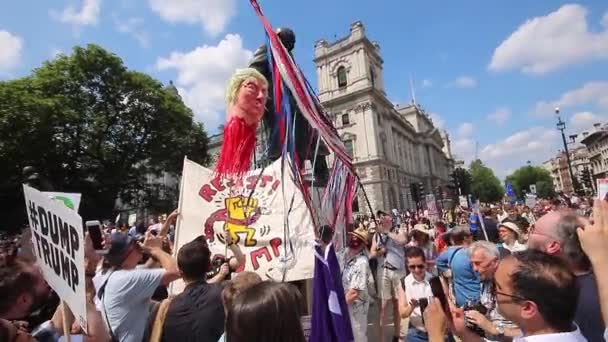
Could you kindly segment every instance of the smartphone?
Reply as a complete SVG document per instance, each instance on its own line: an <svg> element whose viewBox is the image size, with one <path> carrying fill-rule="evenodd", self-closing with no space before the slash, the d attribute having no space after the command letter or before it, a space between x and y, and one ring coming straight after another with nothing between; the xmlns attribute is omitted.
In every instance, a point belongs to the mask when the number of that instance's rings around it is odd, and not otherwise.
<svg viewBox="0 0 608 342"><path fill-rule="evenodd" d="M94 221L89 221L85 222L85 225L86 229L89 233L89 235L92 241L94 249L97 250L103 250L103 238L101 228L101 222L97 220L92 220Z"/></svg>
<svg viewBox="0 0 608 342"><path fill-rule="evenodd" d="M435 276L430 279L431 290L434 297L439 299L440 303L445 315L449 322L453 321L450 306L447 297L445 293L443 284L439 276Z"/></svg>

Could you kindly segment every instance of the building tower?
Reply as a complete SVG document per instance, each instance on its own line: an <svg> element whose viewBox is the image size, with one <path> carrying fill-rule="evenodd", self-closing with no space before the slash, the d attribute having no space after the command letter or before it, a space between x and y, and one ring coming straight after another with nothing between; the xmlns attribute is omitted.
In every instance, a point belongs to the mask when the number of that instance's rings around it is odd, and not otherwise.
<svg viewBox="0 0 608 342"><path fill-rule="evenodd" d="M380 46L366 37L364 25L360 22L356 22L351 25L349 35L330 44L324 40L319 40L315 45L315 61L317 72L319 98L324 108L332 120L348 151L353 157L354 164L370 200L373 210L382 210L414 208L409 185L419 180L412 178L416 171L416 159L414 143L416 138L416 133L412 125L404 118L398 114L393 105L385 96L382 61ZM367 207L361 193L353 209L358 206L361 212L368 212Z"/></svg>

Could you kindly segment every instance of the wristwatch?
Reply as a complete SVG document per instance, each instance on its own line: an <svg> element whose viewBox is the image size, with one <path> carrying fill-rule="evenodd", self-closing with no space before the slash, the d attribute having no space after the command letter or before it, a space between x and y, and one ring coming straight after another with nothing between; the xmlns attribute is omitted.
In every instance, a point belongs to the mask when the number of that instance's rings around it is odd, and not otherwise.
<svg viewBox="0 0 608 342"><path fill-rule="evenodd" d="M501 325L495 325L495 328L497 332L496 336L500 338L503 337L504 337L505 330L503 326Z"/></svg>

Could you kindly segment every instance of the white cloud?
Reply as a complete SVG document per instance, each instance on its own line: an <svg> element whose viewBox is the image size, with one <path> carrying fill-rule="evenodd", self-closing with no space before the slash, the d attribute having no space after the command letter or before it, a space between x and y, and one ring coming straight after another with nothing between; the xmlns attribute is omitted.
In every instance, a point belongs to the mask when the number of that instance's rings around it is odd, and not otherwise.
<svg viewBox="0 0 608 342"><path fill-rule="evenodd" d="M202 45L189 52L172 52L167 58L159 58L156 63L156 68L160 70L175 69L177 73L176 83L178 90L184 101L194 112L197 119L211 129L223 122L225 106L224 102L225 86L235 69L247 66L253 55L252 51L245 49L241 38L238 34L229 34L215 46Z"/></svg>
<svg viewBox="0 0 608 342"><path fill-rule="evenodd" d="M549 116L554 114L555 107L559 107L561 109L583 105L596 105L603 108L608 108L608 81L593 81L585 84L580 88L565 92L558 100L548 101L541 101L536 104L535 112L541 116Z"/></svg>
<svg viewBox="0 0 608 342"><path fill-rule="evenodd" d="M435 113L430 113L429 116L431 119L433 123L436 128L443 129L445 126L445 121L439 114Z"/></svg>
<svg viewBox="0 0 608 342"><path fill-rule="evenodd" d="M573 115L572 116L569 121L569 128L577 132L584 131L588 131L593 129L593 124L598 123L605 123L608 118L604 115L598 115L591 112L585 111L587 112L578 112Z"/></svg>
<svg viewBox="0 0 608 342"><path fill-rule="evenodd" d="M59 48L53 48L50 53L50 57L51 59L55 59L58 55L63 54L65 54L63 50Z"/></svg>
<svg viewBox="0 0 608 342"><path fill-rule="evenodd" d="M422 87L424 88L428 88L432 86L433 84L431 80L425 79L422 82Z"/></svg>
<svg viewBox="0 0 608 342"><path fill-rule="evenodd" d="M510 118L511 114L511 113L510 109L502 107L487 116L487 120L491 121L497 124L498 125L503 125Z"/></svg>
<svg viewBox="0 0 608 342"><path fill-rule="evenodd" d="M11 70L17 66L21 59L21 55L23 46L23 42L22 38L7 31L0 30L0 72L5 72Z"/></svg>
<svg viewBox="0 0 608 342"><path fill-rule="evenodd" d="M236 13L236 0L148 0L151 9L159 15L164 20L174 23L182 22L192 24L201 23L207 33L214 36L222 33L225 29L229 21Z"/></svg>
<svg viewBox="0 0 608 342"><path fill-rule="evenodd" d="M451 145L453 154L456 160L465 160L465 166L467 167L473 159L475 154L475 148L476 142L469 138L462 138L452 141Z"/></svg>
<svg viewBox="0 0 608 342"><path fill-rule="evenodd" d="M114 19L117 31L127 34L133 37L141 46L145 48L149 47L150 43L150 37L148 33L143 29L144 19L137 17L131 17L125 21L121 21L115 16Z"/></svg>
<svg viewBox="0 0 608 342"><path fill-rule="evenodd" d="M506 138L493 144L486 145L481 151L481 157L485 160L498 160L506 158L529 158L535 155L546 153L550 142L558 138L558 132L554 128L534 127L529 129L517 132Z"/></svg>
<svg viewBox="0 0 608 342"><path fill-rule="evenodd" d="M525 73L534 74L543 74L565 66L597 59L608 58L608 12L604 16L601 23L603 28L601 32L592 32L588 28L586 7L576 4L568 4L547 15L530 19L523 24L495 49L492 59L488 68L495 71L518 69Z"/></svg>
<svg viewBox="0 0 608 342"><path fill-rule="evenodd" d="M460 137L467 137L471 136L474 130L474 127L472 123L466 122L460 125L457 132Z"/></svg>
<svg viewBox="0 0 608 342"><path fill-rule="evenodd" d="M61 22L79 26L96 25L98 21L99 13L100 15L101 0L82 0L82 7L78 10L74 5L70 5L64 9L60 14L55 11L51 11L51 16L60 21Z"/></svg>
<svg viewBox="0 0 608 342"><path fill-rule="evenodd" d="M457 88L473 88L477 86L477 82L475 78L468 76L460 76L450 85Z"/></svg>

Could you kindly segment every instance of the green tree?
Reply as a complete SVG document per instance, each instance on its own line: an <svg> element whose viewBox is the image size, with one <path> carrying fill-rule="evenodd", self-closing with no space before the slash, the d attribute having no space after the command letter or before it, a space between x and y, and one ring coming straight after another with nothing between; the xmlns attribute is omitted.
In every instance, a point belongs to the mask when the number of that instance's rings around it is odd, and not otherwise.
<svg viewBox="0 0 608 342"><path fill-rule="evenodd" d="M528 165L528 166L521 167L512 174L506 177L506 181L512 184L518 198L524 198L524 192L530 192L530 185L536 185L537 195L541 198L553 198L555 195L555 191L552 178L549 172L543 168Z"/></svg>
<svg viewBox="0 0 608 342"><path fill-rule="evenodd" d="M94 44L86 47L75 47L71 56L62 55L51 61L46 62L29 76L21 79L0 83L0 160L4 161L0 173L0 206L13 214L9 220L14 225L25 221L21 185L21 170L30 164L59 191L81 192L83 196L80 213L85 218L110 218L118 197L124 203L136 203L142 206L158 206L164 198L176 198L175 189L163 189L148 183L149 178L163 174L178 175L181 171L184 155L201 164L208 163L207 147L208 139L203 126L194 122L192 112L178 96L164 88L161 83L145 74L127 69L119 57ZM176 203L166 203L167 208Z"/></svg>
<svg viewBox="0 0 608 342"><path fill-rule="evenodd" d="M485 166L481 160L478 159L471 162L469 169L471 176L471 191L474 196L482 202L490 203L500 201L504 194L504 190L499 180L495 175L492 169Z"/></svg>

